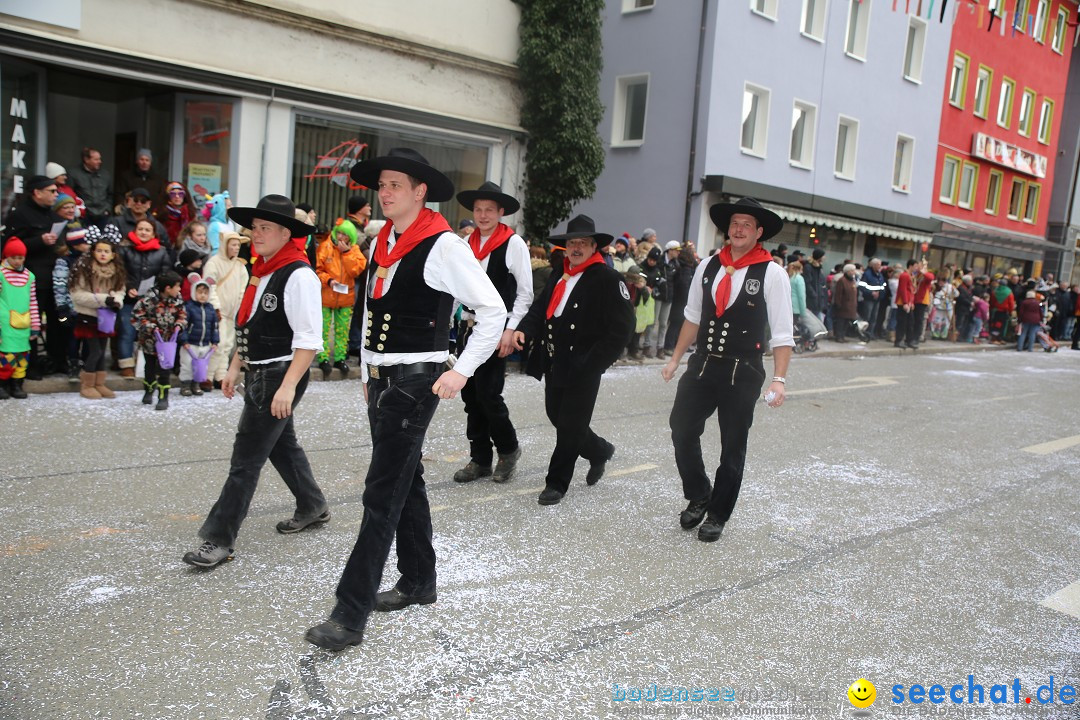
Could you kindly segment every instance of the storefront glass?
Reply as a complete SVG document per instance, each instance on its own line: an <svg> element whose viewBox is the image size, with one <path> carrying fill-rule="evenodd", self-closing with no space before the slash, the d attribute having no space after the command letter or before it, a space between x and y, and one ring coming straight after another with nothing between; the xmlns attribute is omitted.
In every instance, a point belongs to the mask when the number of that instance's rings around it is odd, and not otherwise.
<svg viewBox="0 0 1080 720"><path fill-rule="evenodd" d="M40 95L41 90L40 73L36 68L4 58L0 67L0 166L0 217L4 217L23 190L22 185L31 176L37 174L43 169L38 162L39 147Z"/></svg>
<svg viewBox="0 0 1080 720"><path fill-rule="evenodd" d="M191 190L196 202L200 206L205 203L207 195L213 195L227 189L230 182L231 147L233 138L231 130L233 110L233 102L208 99L190 99L184 98L182 113L183 124L182 167L183 181Z"/></svg>

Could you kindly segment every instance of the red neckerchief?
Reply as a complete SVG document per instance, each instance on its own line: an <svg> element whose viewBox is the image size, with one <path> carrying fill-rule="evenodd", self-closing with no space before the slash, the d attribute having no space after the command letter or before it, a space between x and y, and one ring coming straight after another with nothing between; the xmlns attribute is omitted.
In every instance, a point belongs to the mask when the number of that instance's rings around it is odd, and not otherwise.
<svg viewBox="0 0 1080 720"><path fill-rule="evenodd" d="M737 260L733 259L729 244L720 251L720 261L725 268L725 272L718 286L715 297L716 311L716 317L721 317L725 311L730 297L731 285L731 277L735 271L753 264L772 261L772 255L758 243L749 251Z"/></svg>
<svg viewBox="0 0 1080 720"><path fill-rule="evenodd" d="M579 274L592 265L605 263L601 254L598 250L588 259L575 267L571 267L568 258L564 258L564 273L562 277L556 284L554 288L546 310L546 318L550 319L554 314L559 305L564 294L568 278L572 277Z"/></svg>
<svg viewBox="0 0 1080 720"><path fill-rule="evenodd" d="M291 241L287 243L269 260L261 256L256 259L252 268L252 277L245 291L237 318L237 326L242 327L250 318L257 287L261 278L291 263L299 261L309 264L307 254Z"/></svg>
<svg viewBox="0 0 1080 720"><path fill-rule="evenodd" d="M158 238L154 237L147 241L144 241L136 235L134 231L128 232L128 238L133 244L135 248L138 252L147 252L161 248L160 242Z"/></svg>
<svg viewBox="0 0 1080 720"><path fill-rule="evenodd" d="M489 254L502 245L506 243L513 234L513 230L508 226L502 223L499 223L490 237L487 244L481 249L482 238L479 229L474 230L469 239L469 243L474 255L478 261L484 260Z"/></svg>
<svg viewBox="0 0 1080 720"><path fill-rule="evenodd" d="M421 242L433 235L451 231L450 226L442 215L424 207L410 226L398 236L392 251L387 249L389 235L394 223L388 220L377 236L377 245L374 255L374 260L377 266L375 283L372 294L373 299L379 299L383 293L383 281L387 272L387 268L397 262Z"/></svg>

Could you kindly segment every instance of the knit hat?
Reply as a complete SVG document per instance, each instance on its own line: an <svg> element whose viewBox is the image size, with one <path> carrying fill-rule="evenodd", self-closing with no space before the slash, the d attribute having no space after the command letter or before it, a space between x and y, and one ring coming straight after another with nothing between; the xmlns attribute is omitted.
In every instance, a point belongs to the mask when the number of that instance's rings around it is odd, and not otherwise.
<svg viewBox="0 0 1080 720"><path fill-rule="evenodd" d="M62 207L68 204L75 205L76 203L73 197L64 193L58 194L58 196L52 207L52 211L56 212Z"/></svg>
<svg viewBox="0 0 1080 720"><path fill-rule="evenodd" d="M89 239L87 235L87 230L81 227L74 227L68 226L65 238L66 243L71 246L88 243Z"/></svg>
<svg viewBox="0 0 1080 720"><path fill-rule="evenodd" d="M152 160L152 154L150 150L146 148L140 148L137 153L136 157L146 156L148 158Z"/></svg>
<svg viewBox="0 0 1080 720"><path fill-rule="evenodd" d="M475 223L472 219L466 218L461 220L458 226L458 229L461 230L465 228L472 228L476 227Z"/></svg>
<svg viewBox="0 0 1080 720"><path fill-rule="evenodd" d="M123 239L122 233L116 225L108 224L102 229L101 234L104 239L115 245L119 245Z"/></svg>
<svg viewBox="0 0 1080 720"><path fill-rule="evenodd" d="M44 175L35 175L28 178L24 184L24 188L28 191L40 190L55 184L54 180Z"/></svg>
<svg viewBox="0 0 1080 720"><path fill-rule="evenodd" d="M614 244L621 244L628 248L629 244L628 240L625 237L621 236L614 239Z"/></svg>
<svg viewBox="0 0 1080 720"><path fill-rule="evenodd" d="M186 248L179 253L178 260L179 264L183 267L186 268L197 260L202 258L204 256L197 251L191 248Z"/></svg>
<svg viewBox="0 0 1080 720"><path fill-rule="evenodd" d="M825 256L825 252L822 248L817 248L812 251L812 256L814 260L819 260Z"/></svg>
<svg viewBox="0 0 1080 720"><path fill-rule="evenodd" d="M12 236L4 246L2 256L5 259L14 256L26 257L27 250L26 246L22 240Z"/></svg>
<svg viewBox="0 0 1080 720"><path fill-rule="evenodd" d="M342 221L334 227L331 237L335 243L337 240L336 234L340 232L346 235L349 239L351 245L355 245L358 240L358 236L356 226L350 221Z"/></svg>
<svg viewBox="0 0 1080 720"><path fill-rule="evenodd" d="M67 175L67 172L65 168L59 164L54 162L48 162L45 167L44 175L49 178L55 179L57 177L63 175Z"/></svg>
<svg viewBox="0 0 1080 720"><path fill-rule="evenodd" d="M369 204L368 200L362 196L358 195L349 196L347 203L347 213L351 215L357 213Z"/></svg>

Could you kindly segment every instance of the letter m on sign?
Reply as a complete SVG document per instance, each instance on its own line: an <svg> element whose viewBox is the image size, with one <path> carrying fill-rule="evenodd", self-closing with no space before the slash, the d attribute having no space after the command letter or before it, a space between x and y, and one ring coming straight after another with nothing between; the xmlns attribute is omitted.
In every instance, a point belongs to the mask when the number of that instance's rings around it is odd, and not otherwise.
<svg viewBox="0 0 1080 720"><path fill-rule="evenodd" d="M24 118L28 118L26 101L18 98L12 98L9 115L15 117Z"/></svg>

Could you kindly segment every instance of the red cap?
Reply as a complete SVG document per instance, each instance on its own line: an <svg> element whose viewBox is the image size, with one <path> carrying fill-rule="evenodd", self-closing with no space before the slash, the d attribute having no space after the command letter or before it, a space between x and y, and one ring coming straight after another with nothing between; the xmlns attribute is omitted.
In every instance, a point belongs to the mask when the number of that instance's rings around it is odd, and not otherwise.
<svg viewBox="0 0 1080 720"><path fill-rule="evenodd" d="M18 256L25 257L27 253L26 245L18 238L12 236L4 246L2 256L5 259L12 256Z"/></svg>

